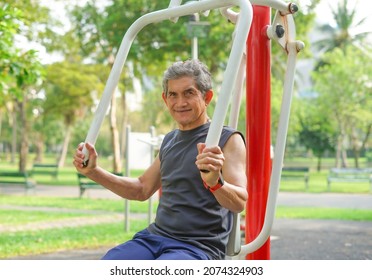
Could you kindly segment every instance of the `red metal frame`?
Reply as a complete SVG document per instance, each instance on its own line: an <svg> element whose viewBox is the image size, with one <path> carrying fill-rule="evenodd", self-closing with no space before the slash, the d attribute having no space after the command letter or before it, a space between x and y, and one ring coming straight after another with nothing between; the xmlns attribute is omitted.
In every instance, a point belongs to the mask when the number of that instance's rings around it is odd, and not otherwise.
<svg viewBox="0 0 372 280"><path fill-rule="evenodd" d="M247 43L247 76L246 74L247 107L246 135L247 141L247 166L248 190L249 196L246 209L246 244L255 239L260 232L264 221L271 171L270 147L271 143L270 124L270 110L271 106L270 97L271 92L270 81L270 62L271 44L269 39L266 34L267 27L270 23L271 11L269 7L253 5L253 20ZM247 255L247 259L256 260L261 260L270 259L270 239L257 251Z"/></svg>

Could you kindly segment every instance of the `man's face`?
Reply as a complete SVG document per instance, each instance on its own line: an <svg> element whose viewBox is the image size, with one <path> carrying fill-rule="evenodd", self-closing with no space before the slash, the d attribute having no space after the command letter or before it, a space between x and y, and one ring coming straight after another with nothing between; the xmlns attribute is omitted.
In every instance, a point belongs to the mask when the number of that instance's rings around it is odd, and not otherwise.
<svg viewBox="0 0 372 280"><path fill-rule="evenodd" d="M197 127L207 122L206 108L213 95L212 91L208 91L204 98L201 92L197 88L195 82L192 77L183 77L178 79L168 81L168 93L165 97L163 93L163 98L173 118L178 124L181 130L189 130Z"/></svg>

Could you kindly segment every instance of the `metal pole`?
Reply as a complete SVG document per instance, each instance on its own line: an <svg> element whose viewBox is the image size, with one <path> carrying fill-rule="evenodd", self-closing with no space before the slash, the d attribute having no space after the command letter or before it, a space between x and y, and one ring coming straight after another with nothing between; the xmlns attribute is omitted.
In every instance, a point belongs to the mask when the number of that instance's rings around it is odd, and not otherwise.
<svg viewBox="0 0 372 280"><path fill-rule="evenodd" d="M253 12L254 16L247 43L247 72L246 76L247 100L247 121L246 125L247 141L247 164L248 190L249 196L247 205L246 226L246 243L249 243L257 237L261 230L264 223L271 170L270 149L271 140L270 133L270 41L266 34L265 29L270 23L270 8L268 7L253 5ZM247 259L255 260L260 259L270 259L270 240L268 239L263 246L254 252L247 255Z"/></svg>
<svg viewBox="0 0 372 280"><path fill-rule="evenodd" d="M192 59L198 59L198 38L197 36L193 36L191 44ZM192 16L194 17L194 21L197 22L199 21L199 15L200 14L196 13Z"/></svg>

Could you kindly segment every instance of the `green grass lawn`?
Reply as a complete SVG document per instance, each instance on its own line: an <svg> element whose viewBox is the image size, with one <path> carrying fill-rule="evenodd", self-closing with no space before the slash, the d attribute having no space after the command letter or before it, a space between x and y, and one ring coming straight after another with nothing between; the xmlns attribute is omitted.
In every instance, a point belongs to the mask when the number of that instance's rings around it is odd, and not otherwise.
<svg viewBox="0 0 372 280"><path fill-rule="evenodd" d="M123 231L123 223L117 223L75 227L68 227L60 229L53 229L33 231L27 231L12 233L2 233L0 236L0 258L4 259L16 256L22 256L35 254L39 254L63 250L74 249L95 248L105 246L113 246L123 242L131 238L136 231L143 229L146 225L146 221L133 221L131 224L131 231L127 233Z"/></svg>
<svg viewBox="0 0 372 280"><path fill-rule="evenodd" d="M106 223L94 225L74 227L66 226L62 228L48 229L33 231L24 230L15 232L4 231L0 233L0 259L9 258L16 256L45 253L55 251L72 249L93 248L103 246L113 246L131 238L135 232L147 226L147 219L130 221L130 232L124 232L124 200L77 198L64 198L25 196L20 196L0 195L0 205L4 207L0 210L0 228L9 228L21 225L44 222L45 223L57 223L70 218L83 218L87 217L92 218L100 214L80 212L83 211L102 211L103 214L114 214L123 213L123 220L115 223ZM130 201L130 213L148 213L148 202L144 202ZM39 210L40 206L50 208L54 211ZM17 210L10 209L6 209L5 206L13 207ZM154 209L158 203L154 202ZM64 211L57 211L62 208ZM31 207L36 207L34 211ZM25 207L24 211L21 207Z"/></svg>
<svg viewBox="0 0 372 280"><path fill-rule="evenodd" d="M309 175L308 190L306 190L304 179L300 178L293 179L289 180L281 180L280 187L280 191L303 192L320 193L324 192L328 192L327 183L328 170L323 170L318 172L311 168ZM370 187L369 182L357 182L353 183L347 182L332 182L330 192L337 193L370 193Z"/></svg>
<svg viewBox="0 0 372 280"><path fill-rule="evenodd" d="M372 210L356 209L349 209L327 208L299 207L292 207L278 206L276 213L276 218L304 219L342 220L359 221L372 221Z"/></svg>

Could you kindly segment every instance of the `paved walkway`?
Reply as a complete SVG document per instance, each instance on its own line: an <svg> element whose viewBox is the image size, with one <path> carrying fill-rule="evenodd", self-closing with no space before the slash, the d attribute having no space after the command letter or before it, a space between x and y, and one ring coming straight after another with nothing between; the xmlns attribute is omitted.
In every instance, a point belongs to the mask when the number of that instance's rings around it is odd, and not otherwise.
<svg viewBox="0 0 372 280"><path fill-rule="evenodd" d="M271 259L278 260L325 260L329 259L338 260L372 260L372 222L321 220L281 219L276 219L273 224L270 249L271 253ZM372 209L372 195L324 193L320 194L298 193L279 193L277 204L279 206L299 206L328 208L363 209ZM88 260L99 259L109 248L103 248L74 250L45 254L13 258L15 259L53 259ZM38 186L35 195L43 196L78 197L79 193L77 187L60 187ZM94 198L101 198L120 199L119 197L106 190L88 190L87 196ZM13 189L12 195L23 195L22 189L17 191ZM105 219L111 221L112 217L101 214L101 222ZM9 193L9 190L0 189L0 193Z"/></svg>

